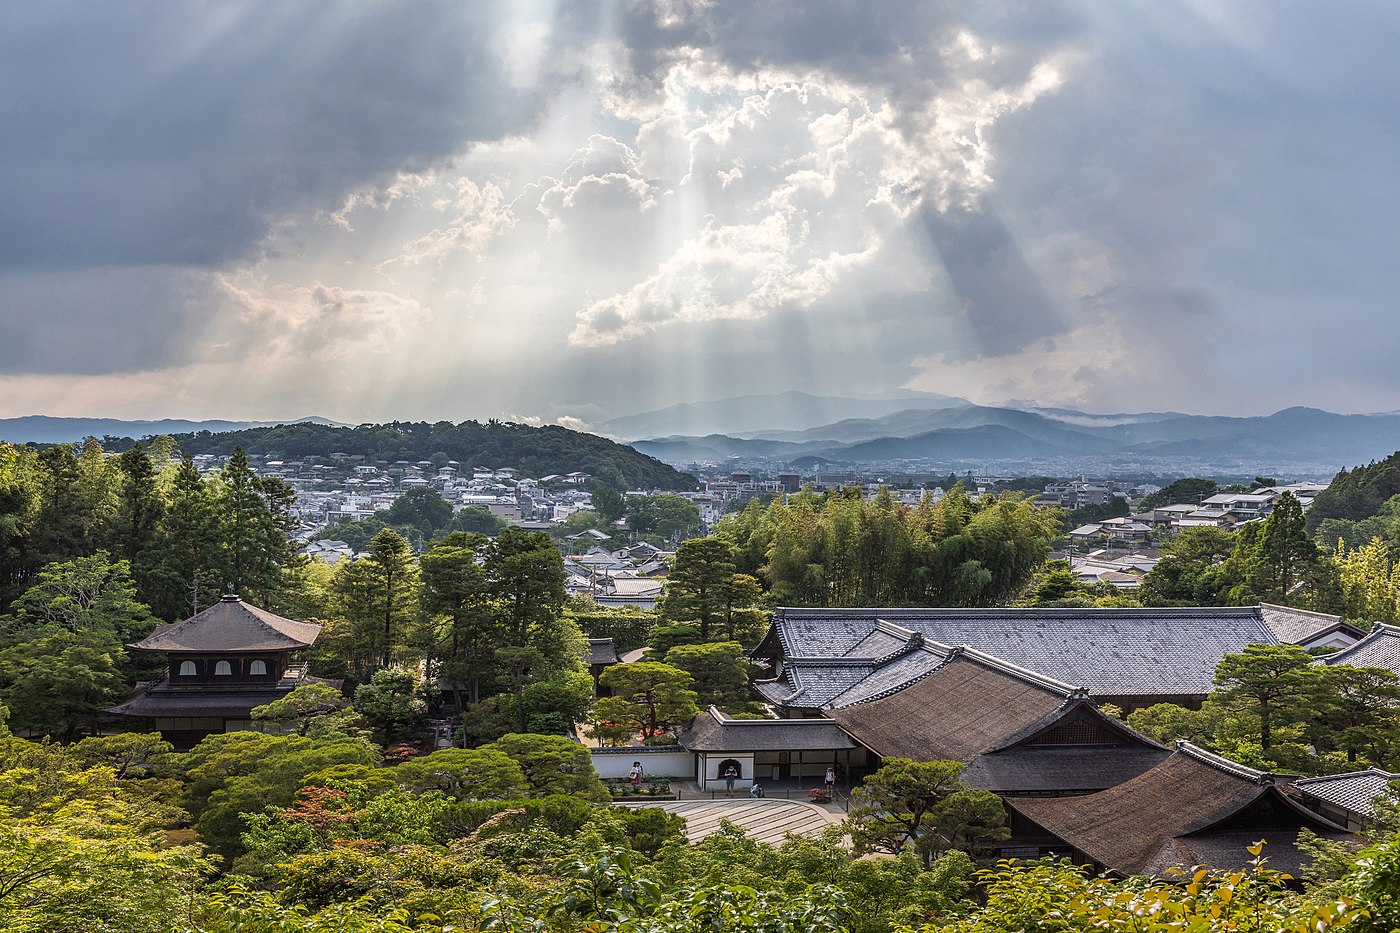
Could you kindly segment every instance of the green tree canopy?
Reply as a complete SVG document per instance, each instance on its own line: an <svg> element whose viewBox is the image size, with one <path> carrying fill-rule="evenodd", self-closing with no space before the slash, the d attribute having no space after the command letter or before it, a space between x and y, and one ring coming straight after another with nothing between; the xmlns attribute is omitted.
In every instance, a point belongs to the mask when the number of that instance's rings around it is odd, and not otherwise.
<svg viewBox="0 0 1400 933"><path fill-rule="evenodd" d="M962 765L954 761L915 762L909 759L889 758L853 792L849 821L858 848L895 854L907 848L912 849L928 868L936 856L952 848L969 848L976 842L1007 838L1005 810L999 798L991 792L970 790L961 780Z"/></svg>
<svg viewBox="0 0 1400 933"><path fill-rule="evenodd" d="M693 678L698 703L705 706L712 705L731 710L746 710L755 698L750 681L755 670L741 644L732 641L690 645L677 645L666 652L666 663L687 673Z"/></svg>
<svg viewBox="0 0 1400 933"><path fill-rule="evenodd" d="M656 662L638 662L608 667L601 676L599 684L613 694L598 700L593 711L593 721L633 734L640 733L644 739L660 735L668 730L687 723L698 713L693 676L678 667Z"/></svg>
<svg viewBox="0 0 1400 933"><path fill-rule="evenodd" d="M1261 746L1266 754L1271 748L1274 730L1278 724L1301 718L1307 714L1309 700L1317 695L1320 675L1314 666L1312 656L1297 645L1249 645L1242 653L1225 655L1217 665L1214 681L1218 699L1235 711L1251 717L1258 723Z"/></svg>

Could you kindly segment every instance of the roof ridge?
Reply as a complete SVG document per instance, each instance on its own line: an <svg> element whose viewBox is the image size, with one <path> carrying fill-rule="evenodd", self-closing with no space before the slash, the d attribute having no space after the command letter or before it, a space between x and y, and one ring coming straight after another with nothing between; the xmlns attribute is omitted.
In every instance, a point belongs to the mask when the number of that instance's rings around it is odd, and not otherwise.
<svg viewBox="0 0 1400 933"><path fill-rule="evenodd" d="M1295 786L1309 784L1314 784L1326 781L1367 776L1373 776L1382 777L1388 780L1395 780L1400 779L1400 772L1388 772L1373 766L1364 770L1317 776L1298 779L1292 782Z"/></svg>
<svg viewBox="0 0 1400 933"><path fill-rule="evenodd" d="M915 685L943 668L956 657L956 652L935 642L926 641L923 647L930 650L930 653L942 655L942 662L910 679L898 685L887 688L842 707L833 707L823 712L825 713L837 708L848 708L865 704L891 696ZM832 699L833 703L858 685L854 685ZM941 651L936 649L945 649Z"/></svg>
<svg viewBox="0 0 1400 933"><path fill-rule="evenodd" d="M865 608L850 607L828 608L800 607L778 607L775 611L774 622L828 617L843 620L870 617L896 625L890 620L905 617L971 617L995 615L1030 616L1109 616L1159 618L1227 617L1235 618L1258 617L1258 607L1209 606L1169 607L1024 607L887 607Z"/></svg>
<svg viewBox="0 0 1400 933"><path fill-rule="evenodd" d="M1063 695L1068 699L1080 697L1087 699L1089 694L1087 689L1039 673L964 644L947 650L954 654L961 654L972 660L1032 684ZM935 646L939 643L929 642Z"/></svg>
<svg viewBox="0 0 1400 933"><path fill-rule="evenodd" d="M1228 774L1246 779L1261 785L1273 785L1275 781L1274 775L1231 760L1193 744L1186 740L1182 739L1176 742L1176 750L1195 760Z"/></svg>
<svg viewBox="0 0 1400 933"><path fill-rule="evenodd" d="M1297 608L1273 603L1263 602L1259 603L1259 610L1268 609L1280 610L1290 613L1340 621L1345 621L1341 615Z"/></svg>
<svg viewBox="0 0 1400 933"><path fill-rule="evenodd" d="M1086 696L1072 695L1064 700L1059 707L996 746L986 750L981 754L992 754L1008 750L1017 744L1052 728L1054 722L1070 710L1081 705L1091 710L1103 720L1106 727L1119 732L1126 737L1138 740L1149 747L1166 750L1166 746L1132 728L1122 721L1105 713L1097 703Z"/></svg>

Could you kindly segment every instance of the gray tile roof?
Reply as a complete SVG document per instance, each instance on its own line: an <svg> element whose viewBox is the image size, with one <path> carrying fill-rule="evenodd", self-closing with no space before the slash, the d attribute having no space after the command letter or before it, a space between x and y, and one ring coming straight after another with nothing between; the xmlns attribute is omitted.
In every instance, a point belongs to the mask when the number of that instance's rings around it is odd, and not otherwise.
<svg viewBox="0 0 1400 933"><path fill-rule="evenodd" d="M1224 654L1240 652L1249 644L1277 644L1281 639L1264 621L1258 607L1237 608L1139 609L779 609L775 614L775 632L787 658L851 658L861 646L871 644L871 635L883 621L888 628L901 627L942 645L967 645L1052 678L1082 686L1094 694L1110 696L1205 694L1211 691L1215 665Z"/></svg>
<svg viewBox="0 0 1400 933"><path fill-rule="evenodd" d="M615 647L613 637L604 637L602 638L588 638L588 651L585 656L585 663L591 665L602 664L606 665L618 663L619 659Z"/></svg>
<svg viewBox="0 0 1400 933"><path fill-rule="evenodd" d="M146 637L130 646L138 650L157 652L229 652L294 650L309 647L322 631L319 625L294 621L255 607L231 595L190 618L180 622L159 626Z"/></svg>
<svg viewBox="0 0 1400 933"><path fill-rule="evenodd" d="M1365 771L1302 779L1294 782L1294 787L1304 794L1327 802L1364 818L1371 818L1374 814L1374 799L1387 794L1389 782L1400 779L1400 773L1393 773L1371 768Z"/></svg>
<svg viewBox="0 0 1400 933"><path fill-rule="evenodd" d="M1387 669L1400 674L1400 627L1383 624L1378 624L1362 640L1347 648L1321 658L1325 664L1344 664L1359 667L1378 667Z"/></svg>
<svg viewBox="0 0 1400 933"><path fill-rule="evenodd" d="M1302 644L1336 629L1344 627L1355 632L1358 638L1361 633L1349 625L1340 616L1269 604L1261 604L1259 608L1263 620L1283 643Z"/></svg>
<svg viewBox="0 0 1400 933"><path fill-rule="evenodd" d="M940 652L926 647L902 655L890 662L877 668L857 683L830 700L831 707L847 706L891 693L917 682L943 665L947 660L947 652Z"/></svg>
<svg viewBox="0 0 1400 933"><path fill-rule="evenodd" d="M679 738L679 744L690 751L711 753L716 752L792 751L846 749L856 748L856 743L832 721L823 719L777 719L741 720L728 717L712 706L696 716L691 725Z"/></svg>

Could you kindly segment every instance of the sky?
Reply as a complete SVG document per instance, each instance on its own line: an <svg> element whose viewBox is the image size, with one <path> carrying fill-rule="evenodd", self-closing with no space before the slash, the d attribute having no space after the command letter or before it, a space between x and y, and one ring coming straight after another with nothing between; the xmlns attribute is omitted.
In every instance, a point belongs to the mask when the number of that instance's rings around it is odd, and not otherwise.
<svg viewBox="0 0 1400 933"><path fill-rule="evenodd" d="M360 2L48 3L0 7L0 415L278 419L317 415L349 422L497 418L580 427L681 402L783 391L868 396L930 391L978 401L1120 411L1260 414L1299 404L1346 412L1400 410L1400 5L1038 0L1033 2L708 0Z"/></svg>

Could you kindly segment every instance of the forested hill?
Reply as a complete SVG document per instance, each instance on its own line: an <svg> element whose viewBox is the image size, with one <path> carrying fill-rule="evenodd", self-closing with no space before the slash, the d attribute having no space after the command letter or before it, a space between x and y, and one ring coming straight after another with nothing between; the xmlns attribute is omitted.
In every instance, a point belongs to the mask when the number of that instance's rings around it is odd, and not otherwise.
<svg viewBox="0 0 1400 933"><path fill-rule="evenodd" d="M696 480L651 457L601 437L556 426L535 427L492 420L485 423L470 421L461 422L366 424L351 428L305 423L218 433L204 432L173 435L181 451L190 455L202 453L227 454L240 445L247 453L286 457L327 456L336 451L382 461L419 461L441 452L465 467L513 468L533 477L581 471L616 488L686 490L697 488Z"/></svg>
<svg viewBox="0 0 1400 933"><path fill-rule="evenodd" d="M1383 459L1351 470L1341 470L1328 487L1316 497L1308 515L1309 529L1316 529L1325 519L1360 520L1376 514L1383 503L1400 493L1400 450Z"/></svg>

